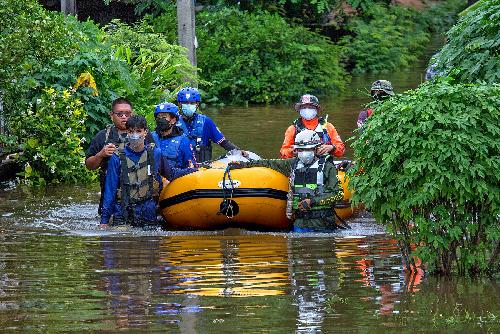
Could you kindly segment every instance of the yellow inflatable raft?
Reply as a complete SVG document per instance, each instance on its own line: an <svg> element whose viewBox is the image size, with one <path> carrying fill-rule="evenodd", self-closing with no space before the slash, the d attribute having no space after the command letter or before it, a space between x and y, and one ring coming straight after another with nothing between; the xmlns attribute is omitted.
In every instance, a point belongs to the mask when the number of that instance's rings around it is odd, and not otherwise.
<svg viewBox="0 0 500 334"><path fill-rule="evenodd" d="M228 227L237 227L261 230L286 230L292 227L291 221L285 217L288 186L288 178L282 174L269 168L257 167L230 170L230 178L227 174L223 183L227 162L213 162L211 168L202 170L176 179L163 189L159 201L159 207L169 229L216 229ZM344 200L336 205L337 214L344 219L352 215L353 211L349 201L351 194L347 187L347 181L343 172L339 170L339 178L344 189Z"/></svg>

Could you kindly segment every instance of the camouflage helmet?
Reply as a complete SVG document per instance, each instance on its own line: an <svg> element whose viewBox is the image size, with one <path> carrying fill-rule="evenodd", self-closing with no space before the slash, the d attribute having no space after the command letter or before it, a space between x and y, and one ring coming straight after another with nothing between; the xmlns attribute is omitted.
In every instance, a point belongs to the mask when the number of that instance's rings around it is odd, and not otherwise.
<svg viewBox="0 0 500 334"><path fill-rule="evenodd" d="M294 110L299 111L302 106L305 105L313 105L319 112L322 109L319 103L319 101L317 97L313 95L307 94L301 96L298 102L294 105Z"/></svg>
<svg viewBox="0 0 500 334"><path fill-rule="evenodd" d="M389 95L394 95L394 94L391 82L387 80L377 80L372 84L371 89L371 91L382 91Z"/></svg>

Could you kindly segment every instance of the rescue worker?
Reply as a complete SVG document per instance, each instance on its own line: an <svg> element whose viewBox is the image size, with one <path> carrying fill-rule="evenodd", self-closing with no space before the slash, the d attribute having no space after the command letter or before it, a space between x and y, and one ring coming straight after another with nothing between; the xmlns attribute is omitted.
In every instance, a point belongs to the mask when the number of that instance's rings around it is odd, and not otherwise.
<svg viewBox="0 0 500 334"><path fill-rule="evenodd" d="M189 140L181 128L176 125L180 117L178 108L175 104L166 102L157 105L154 112L156 123L156 129L152 132L152 136L157 147L161 149L163 156L169 161L171 166L182 168L192 167L196 162Z"/></svg>
<svg viewBox="0 0 500 334"><path fill-rule="evenodd" d="M198 112L201 100L201 96L199 92L196 88L186 87L180 90L177 95L177 100L180 110L182 116L178 124L189 139L195 154L196 159L199 163L212 160L212 142L216 143L227 151L235 150L240 150L238 147L224 137L224 136L209 117ZM247 156L247 152L242 150L242 155Z"/></svg>
<svg viewBox="0 0 500 334"><path fill-rule="evenodd" d="M118 148L123 148L127 140L127 134L126 123L133 111L131 102L125 98L121 97L113 100L110 115L111 123L104 129L99 131L94 137L86 153L85 166L90 170L94 170L99 168L100 194L100 200L97 214L101 215L106 173L109 159ZM153 138L148 133L147 142L153 142Z"/></svg>
<svg viewBox="0 0 500 334"><path fill-rule="evenodd" d="M393 88L391 82L386 80L376 80L371 87L370 94L375 102L376 101L382 102L387 98L394 95ZM357 123L357 127L360 128L362 127L368 117L369 117L373 114L374 110L373 108L368 108L361 111L358 116Z"/></svg>
<svg viewBox="0 0 500 334"><path fill-rule="evenodd" d="M294 157L290 159L280 159L258 160L247 162L231 162L228 168L263 167L271 168L289 177L290 189L287 204L287 217L294 220L293 227L295 232L329 232L335 230L338 226L335 221L334 212L334 206L335 202L343 199L343 190L337 177L337 170L329 154L318 154L323 143L317 132L307 129L297 134L293 148Z"/></svg>
<svg viewBox="0 0 500 334"><path fill-rule="evenodd" d="M308 94L305 95L301 96L299 102L294 105L294 109L299 113L301 117L295 120L293 124L287 128L282 146L280 150L280 154L281 158L289 158L293 157L293 147L296 135L305 130L313 130L318 133L321 143L318 149L318 154L321 155L328 153L339 158L344 154L345 146L333 125L326 120L328 119L317 116L323 111L316 96Z"/></svg>
<svg viewBox="0 0 500 334"><path fill-rule="evenodd" d="M148 132L146 121L143 116L132 116L126 121L127 137L127 143L124 148L116 150L110 159L107 171L101 221L101 227L106 227L113 215L113 224L128 224L137 226L155 224L157 219L156 208L157 199L162 188L162 175L170 181L176 178L190 173L197 170L191 168L185 169L178 169L170 166L168 162L162 157L161 150L152 144L145 146L145 138Z"/></svg>

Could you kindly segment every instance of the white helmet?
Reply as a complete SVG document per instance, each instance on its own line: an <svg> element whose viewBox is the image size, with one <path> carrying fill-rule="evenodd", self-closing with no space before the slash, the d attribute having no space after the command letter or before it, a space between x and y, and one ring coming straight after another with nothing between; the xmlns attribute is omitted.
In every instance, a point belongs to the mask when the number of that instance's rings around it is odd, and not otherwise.
<svg viewBox="0 0 500 334"><path fill-rule="evenodd" d="M315 131L307 129L300 132L296 135L294 144L293 148L298 149L309 149L314 148L320 145L321 145L321 141L318 135Z"/></svg>

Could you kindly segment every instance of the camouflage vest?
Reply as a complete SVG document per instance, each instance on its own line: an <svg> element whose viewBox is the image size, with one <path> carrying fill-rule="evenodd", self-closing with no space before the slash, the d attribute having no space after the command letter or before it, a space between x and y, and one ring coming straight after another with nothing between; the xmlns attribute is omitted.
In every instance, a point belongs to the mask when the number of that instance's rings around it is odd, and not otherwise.
<svg viewBox="0 0 500 334"><path fill-rule="evenodd" d="M298 210L298 204L302 199L311 198L315 196L322 195L324 191L324 174L323 172L326 159L323 155L310 166L304 166L302 162L298 161L298 162L294 169L293 174L293 209ZM332 208L328 205L316 205L310 209L313 210L322 210Z"/></svg>
<svg viewBox="0 0 500 334"><path fill-rule="evenodd" d="M118 154L121 164L121 169L119 186L117 190L117 200L121 203L124 210L123 214L126 221L130 223L133 218L133 205L139 203L149 200L157 200L159 195L160 186L157 180L157 175L155 167L154 150L154 145L148 145L146 150L142 154L138 162L136 163L126 156L124 149L119 149Z"/></svg>

